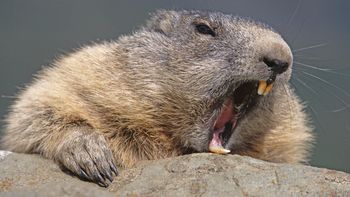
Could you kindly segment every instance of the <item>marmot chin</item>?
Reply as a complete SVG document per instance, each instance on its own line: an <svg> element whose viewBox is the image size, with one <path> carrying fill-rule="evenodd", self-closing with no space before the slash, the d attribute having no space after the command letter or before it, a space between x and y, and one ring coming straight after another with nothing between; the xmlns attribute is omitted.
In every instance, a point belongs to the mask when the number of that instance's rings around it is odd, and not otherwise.
<svg viewBox="0 0 350 197"><path fill-rule="evenodd" d="M117 172L116 165L129 167L141 160L158 159L196 152L212 152L222 154L235 154L246 155L273 162L299 163L306 161L313 139L312 130L303 111L303 106L288 83L292 70L292 54L290 48L280 35L266 25L249 20L217 12L161 10L155 13L147 23L136 32L128 36L123 36L114 41L89 45L58 59L39 73L34 81L21 92L11 109L6 121L5 132L2 143L6 149L17 152L30 153L37 153L55 161L61 166L82 178L107 186Z"/></svg>

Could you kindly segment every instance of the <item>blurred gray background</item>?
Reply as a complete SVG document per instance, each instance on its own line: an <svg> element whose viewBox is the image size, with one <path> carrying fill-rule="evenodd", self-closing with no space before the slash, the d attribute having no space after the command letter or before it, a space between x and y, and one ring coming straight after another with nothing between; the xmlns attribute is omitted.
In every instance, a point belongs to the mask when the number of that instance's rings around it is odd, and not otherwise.
<svg viewBox="0 0 350 197"><path fill-rule="evenodd" d="M331 168L350 172L350 68L349 64L350 56L350 1L331 0L327 1L317 0L271 0L267 1L259 0L238 0L168 1L164 0L152 1L144 1L70 0L51 1L35 0L26 1L12 0L1 0L0 7L0 117L4 116L18 89L31 81L32 75L49 63L60 54L69 52L78 47L93 41L114 39L123 34L131 33L149 17L149 13L159 8L176 9L199 9L220 11L236 15L247 16L270 25L283 35L294 51L295 58L294 71L292 83L300 96L308 105L307 111L312 118L317 134L317 140L312 157L311 164L315 166Z"/></svg>

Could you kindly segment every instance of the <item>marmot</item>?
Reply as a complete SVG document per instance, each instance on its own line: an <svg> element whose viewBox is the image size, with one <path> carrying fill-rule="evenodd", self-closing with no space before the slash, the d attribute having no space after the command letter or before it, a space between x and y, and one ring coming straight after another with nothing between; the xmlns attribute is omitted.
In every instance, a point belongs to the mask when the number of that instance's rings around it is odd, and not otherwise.
<svg viewBox="0 0 350 197"><path fill-rule="evenodd" d="M11 109L6 121L5 132L2 143L6 149L17 152L30 153L37 153L55 161L61 166L82 178L107 186L113 179L113 173L117 174L116 164L129 168L141 160L158 159L196 152L210 152L246 155L273 162L299 163L306 161L313 139L312 130L303 111L303 106L288 83L292 70L292 53L288 45L276 31L266 25L246 19L217 12L161 10L155 13L147 23L132 35L122 36L114 41L93 44L82 48L57 60L38 74L34 82L21 92Z"/></svg>

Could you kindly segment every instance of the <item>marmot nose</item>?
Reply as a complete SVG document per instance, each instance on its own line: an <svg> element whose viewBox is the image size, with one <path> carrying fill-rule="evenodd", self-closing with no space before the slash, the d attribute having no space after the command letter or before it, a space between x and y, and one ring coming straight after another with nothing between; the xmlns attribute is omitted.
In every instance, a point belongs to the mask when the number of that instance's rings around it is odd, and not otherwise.
<svg viewBox="0 0 350 197"><path fill-rule="evenodd" d="M288 61L285 60L272 57L267 56L263 58L263 62L274 72L278 74L280 74L284 72L288 69L289 65Z"/></svg>
<svg viewBox="0 0 350 197"><path fill-rule="evenodd" d="M281 74L286 71L291 65L293 60L291 51L289 47L285 41L280 38L273 37L267 36L265 40L263 40L261 44L262 48L261 55L261 59L270 70L276 74Z"/></svg>

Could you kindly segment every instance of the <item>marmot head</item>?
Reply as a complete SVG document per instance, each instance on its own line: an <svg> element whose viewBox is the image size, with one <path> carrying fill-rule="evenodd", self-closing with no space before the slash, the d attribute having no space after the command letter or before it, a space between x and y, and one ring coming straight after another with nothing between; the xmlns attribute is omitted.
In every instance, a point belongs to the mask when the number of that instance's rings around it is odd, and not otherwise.
<svg viewBox="0 0 350 197"><path fill-rule="evenodd" d="M251 111L264 107L259 100L268 99L273 99L274 94L268 95L272 87L272 93L277 88L282 88L284 83L288 82L291 74L292 54L289 47L280 35L264 24L254 22L250 20L214 12L188 11L159 11L152 16L147 25L134 35L138 40L137 44L138 52L133 51L133 55L142 56L142 60L139 64L147 65L140 76L148 79L158 96L161 100L157 105L159 109L159 119L165 120L161 123L173 138L178 139L179 145L200 152L204 151L223 152L227 151L223 147L228 148L228 141L232 141L236 128L245 126L239 122ZM134 62L140 61L135 59Z"/></svg>

